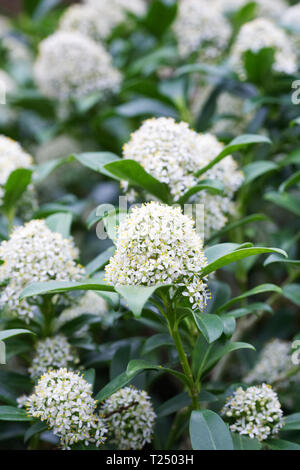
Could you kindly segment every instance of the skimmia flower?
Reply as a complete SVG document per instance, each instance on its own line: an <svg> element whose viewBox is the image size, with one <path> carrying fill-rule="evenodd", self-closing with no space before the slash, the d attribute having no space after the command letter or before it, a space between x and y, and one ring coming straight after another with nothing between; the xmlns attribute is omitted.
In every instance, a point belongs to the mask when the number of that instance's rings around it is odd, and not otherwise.
<svg viewBox="0 0 300 470"><path fill-rule="evenodd" d="M56 329L60 328L68 322L82 315L87 314L100 316L105 325L105 317L107 313L108 309L107 302L96 293L92 291L89 291L81 297L78 302L69 307L62 312L56 321ZM81 336L88 331L88 325L84 325L80 330L76 332L76 336Z"/></svg>
<svg viewBox="0 0 300 470"><path fill-rule="evenodd" d="M240 30L232 50L232 52L230 60L233 67L239 75L241 79L246 79L246 74L244 68L244 56L248 50L249 51L256 53L263 49L268 48L274 49L275 54L274 58L273 69L275 72L279 72L287 74L291 74L297 72L297 61L292 42L289 37L285 32L270 21L263 18L259 18L243 25Z"/></svg>
<svg viewBox="0 0 300 470"><path fill-rule="evenodd" d="M227 418L230 423L230 430L234 432L254 438L262 441L272 436L276 435L283 426L283 412L277 394L272 389L270 385L263 384L259 386L250 387L245 390L238 388L232 397L229 398L221 413Z"/></svg>
<svg viewBox="0 0 300 470"><path fill-rule="evenodd" d="M203 250L203 244L194 227L194 222L191 217L184 215L179 207L175 208L154 202L134 208L119 226L116 252L105 269L107 283L120 286L131 285L154 286L160 284L170 284L175 283L184 289L183 295L188 296L194 309L198 308L203 309L210 297L205 280L198 274L207 262Z"/></svg>
<svg viewBox="0 0 300 470"><path fill-rule="evenodd" d="M50 370L64 368L71 370L77 367L79 362L79 358L75 349L69 343L66 337L62 335L57 335L57 336L40 340L37 344L34 358L33 358L31 366L29 369L30 377L35 380L39 378Z"/></svg>
<svg viewBox="0 0 300 470"><path fill-rule="evenodd" d="M60 29L66 31L76 31L85 35L97 41L106 39L112 32L115 27L126 19L126 15L127 11L141 16L146 10L146 3L142 0L87 0L83 5L73 5L69 7L63 15L60 22Z"/></svg>
<svg viewBox="0 0 300 470"><path fill-rule="evenodd" d="M133 387L125 387L112 395L112 396L105 400L101 408L102 413L109 430L112 436L112 442L121 450L139 450L143 448L146 443L150 443L151 441L156 414L155 414L151 403L151 399L145 391L138 390Z"/></svg>
<svg viewBox="0 0 300 470"><path fill-rule="evenodd" d="M25 300L19 301L19 295L28 283L56 280L74 281L80 279L83 274L83 268L74 262L78 255L78 251L74 246L72 239L64 239L61 234L53 232L49 229L44 220L33 220L23 226L14 228L9 241L3 241L0 247L0 259L4 262L0 267L0 283L7 283L3 289L0 298L0 303L1 307L6 308L9 313L22 319L28 321L34 316L36 307Z"/></svg>
<svg viewBox="0 0 300 470"><path fill-rule="evenodd" d="M45 96L58 99L63 101L73 98L80 98L97 91L103 95L109 92L115 93L118 89L121 81L121 76L118 70L113 67L111 57L101 44L98 44L89 38L77 32L70 32L58 31L41 42L39 50L39 54L35 64L34 71L35 79L41 91Z"/></svg>
<svg viewBox="0 0 300 470"><path fill-rule="evenodd" d="M179 0L179 5L177 17L175 22L174 29L177 40L180 55L184 57L194 52L199 54L201 60L212 61L219 57L226 48L228 44L231 34L231 27L229 22L223 14L221 3L217 0L211 0L208 2L205 0Z"/></svg>
<svg viewBox="0 0 300 470"><path fill-rule="evenodd" d="M106 425L104 421L95 411L97 403L92 396L92 387L78 374L63 368L56 371L50 371L40 378L34 390L33 394L29 396L26 406L28 415L46 422L49 428L60 438L61 444L64 449L70 449L70 446L79 442L83 443L87 446L92 443L98 446L104 442L107 431Z"/></svg>
<svg viewBox="0 0 300 470"><path fill-rule="evenodd" d="M199 178L195 176L195 172L204 167L214 159L223 149L223 144L219 142L213 134L199 134L189 128L188 124L184 122L177 123L171 118L147 119L138 130L132 134L129 142L124 146L123 153L124 158L137 160L145 169L149 173L161 182L168 184L175 202L188 190L199 183ZM197 196L197 203L204 205L205 219L205 233L208 237L212 230L217 230L223 227L227 221L227 214L234 213L234 204L232 200L235 193L242 183L244 178L242 173L238 170L236 162L231 156L227 156L203 175L201 179L209 179L220 180L224 186L224 194L220 196L213 195L206 191L201 191ZM123 184L124 190L128 188Z"/></svg>
<svg viewBox="0 0 300 470"><path fill-rule="evenodd" d="M26 152L22 148L19 143L3 135L0 135L0 202L4 195L4 187L11 173L16 170L20 168L30 168L33 164L33 160L31 156Z"/></svg>
<svg viewBox="0 0 300 470"><path fill-rule="evenodd" d="M280 380L280 385L284 386L288 385L290 381L299 380L300 374L297 374L289 379L283 380L283 379L288 371L293 368L293 365L291 357L291 348L292 346L290 342L278 339L274 339L266 344L266 345L261 352L258 360L254 368L248 373L244 379L245 383L259 383L266 382L272 384Z"/></svg>

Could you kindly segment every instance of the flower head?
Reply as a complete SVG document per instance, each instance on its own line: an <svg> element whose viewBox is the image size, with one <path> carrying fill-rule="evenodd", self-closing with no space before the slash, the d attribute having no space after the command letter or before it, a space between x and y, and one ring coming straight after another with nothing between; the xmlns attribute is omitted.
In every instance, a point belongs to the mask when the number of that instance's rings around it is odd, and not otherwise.
<svg viewBox="0 0 300 470"><path fill-rule="evenodd" d="M205 0L180 0L177 18L175 22L174 29L178 43L179 51L180 55L184 57L196 51L199 52L201 60L209 61L214 60L220 56L227 46L230 38L231 32L230 23L223 14L220 0L211 0L208 2Z"/></svg>
<svg viewBox="0 0 300 470"><path fill-rule="evenodd" d="M72 32L58 31L41 42L40 46L39 55L36 61L34 69L35 79L43 94L51 98L56 98L63 101L72 98L80 98L94 92L99 92L103 94L117 91L121 80L121 76L117 69L113 67L110 55L106 51L101 44L96 43L87 37L77 32Z"/></svg>
<svg viewBox="0 0 300 470"><path fill-rule="evenodd" d="M254 54L265 48L272 48L275 52L273 67L273 71L289 74L291 74L297 71L297 62L296 57L291 40L285 32L270 21L263 18L259 18L243 25L238 35L232 51L231 60L232 65L242 79L246 78L244 67L244 56L247 51L252 51Z"/></svg>
<svg viewBox="0 0 300 470"><path fill-rule="evenodd" d="M67 339L64 335L58 335L52 338L48 338L41 340L37 343L35 355L32 361L31 367L29 368L29 372L32 379L36 380L37 379L50 370L54 369L67 368L70 370L76 368L79 362L79 358L76 351L69 343Z"/></svg>
<svg viewBox="0 0 300 470"><path fill-rule="evenodd" d="M50 371L40 378L34 390L33 394L29 396L26 406L28 415L46 422L48 426L60 439L63 448L68 449L74 444L82 441L86 446L93 442L98 446L104 442L107 431L104 421L95 413L96 403L92 396L92 387L77 373L76 373L63 368L56 371Z"/></svg>
<svg viewBox="0 0 300 470"><path fill-rule="evenodd" d="M229 398L221 413L227 418L230 423L230 431L237 432L242 435L247 435L251 438L255 438L262 441L272 436L277 434L283 425L283 412L277 394L272 389L270 385L263 384L259 386L250 387L245 390L238 388L232 397Z"/></svg>
<svg viewBox="0 0 300 470"><path fill-rule="evenodd" d="M14 228L9 241L3 241L0 247L0 259L4 262L0 267L0 281L4 282L8 281L1 294L0 299L0 305L5 308L12 314L27 321L34 316L35 311L35 307L24 300L20 301L18 297L27 284L35 282L40 282L52 280L79 280L83 274L83 269L75 262L78 252L73 243L72 239L64 239L60 233L52 232L47 226L44 220L32 220L23 226Z"/></svg>
<svg viewBox="0 0 300 470"><path fill-rule="evenodd" d="M140 15L144 13L146 9L146 5L144 0L101 0L100 2L97 0L87 0L85 4L77 5L73 5L68 8L63 15L60 22L60 29L64 31L72 31L81 33L97 41L106 39L117 25L125 20L127 11Z"/></svg>
<svg viewBox="0 0 300 470"><path fill-rule="evenodd" d="M184 288L183 295L188 296L194 308L203 308L210 297L206 283L199 274L206 264L206 259L203 252L202 241L196 232L193 219L182 213L181 209L168 206L156 202L152 202L132 209L132 211L119 226L116 252L106 267L106 280L109 284L118 285L135 285L154 286L160 284L169 284L176 283Z"/></svg>
<svg viewBox="0 0 300 470"><path fill-rule="evenodd" d="M145 391L138 390L133 387L125 387L112 395L112 396L105 400L102 406L101 411L107 424L112 437L113 443L115 443L120 450L139 450L143 448L146 443L150 443L153 431L154 424L156 416L153 409L150 398Z"/></svg>
<svg viewBox="0 0 300 470"><path fill-rule="evenodd" d="M245 383L259 383L266 382L272 384L279 380L281 386L289 384L289 379L281 381L289 370L293 368L293 365L291 357L291 343L289 342L278 339L274 339L267 343L260 353L259 358L254 368L248 373L244 379ZM300 374L296 374L296 376L290 378L290 381L299 379Z"/></svg>
<svg viewBox="0 0 300 470"><path fill-rule="evenodd" d="M189 128L188 124L184 122L177 123L171 118L147 119L138 130L132 134L129 142L124 146L123 157L136 160L144 167L146 171L160 181L168 185L175 202L188 190L199 183L199 178L195 176L196 172L211 162L222 150L223 146L214 135L208 133L204 134L199 134ZM242 173L238 171L236 163L231 156L227 156L203 175L201 179L218 179L224 186L224 195L220 196L213 195L205 191L201 191L197 197L197 203L204 205L205 217L205 232L208 236L211 231L221 228L225 225L228 213L233 213L234 207L232 200L235 191L240 187L244 178Z"/></svg>

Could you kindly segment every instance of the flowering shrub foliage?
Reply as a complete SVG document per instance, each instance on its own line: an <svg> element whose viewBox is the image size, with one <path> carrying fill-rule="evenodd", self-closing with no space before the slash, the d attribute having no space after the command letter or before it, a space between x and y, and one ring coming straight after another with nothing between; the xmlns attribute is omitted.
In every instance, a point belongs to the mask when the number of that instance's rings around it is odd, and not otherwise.
<svg viewBox="0 0 300 470"><path fill-rule="evenodd" d="M300 304L299 217L300 159L299 2L286 0L84 0L78 2L25 0L13 19L0 11L0 450L145 450L155 454L162 450L300 450L299 397L300 358L299 309Z"/></svg>

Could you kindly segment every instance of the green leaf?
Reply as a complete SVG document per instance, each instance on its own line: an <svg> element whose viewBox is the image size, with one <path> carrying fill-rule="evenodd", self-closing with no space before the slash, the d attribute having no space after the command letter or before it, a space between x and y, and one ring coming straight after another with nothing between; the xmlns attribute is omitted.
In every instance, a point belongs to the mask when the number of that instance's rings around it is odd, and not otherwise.
<svg viewBox="0 0 300 470"><path fill-rule="evenodd" d="M138 117L155 116L159 117L163 116L177 118L177 113L174 107L172 107L157 99L140 97L133 99L113 109L119 115L127 118Z"/></svg>
<svg viewBox="0 0 300 470"><path fill-rule="evenodd" d="M45 222L49 229L54 232L60 233L64 239L70 238L71 230L72 218L72 214L67 212L66 212L54 214L45 219Z"/></svg>
<svg viewBox="0 0 300 470"><path fill-rule="evenodd" d="M282 431L296 431L300 430L300 413L296 413L289 415L284 418L285 423L283 429L282 427Z"/></svg>
<svg viewBox="0 0 300 470"><path fill-rule="evenodd" d="M130 360L131 351L131 347L130 343L125 345L121 346L115 353L111 362L110 367L110 380L112 380L116 377L123 373L125 371Z"/></svg>
<svg viewBox="0 0 300 470"><path fill-rule="evenodd" d="M160 38L168 29L174 20L176 16L177 10L177 4L176 0L153 0L150 5L147 15L145 18L145 24L152 34Z"/></svg>
<svg viewBox="0 0 300 470"><path fill-rule="evenodd" d="M32 175L32 170L28 169L17 169L10 174L4 187L3 208L6 213L13 209L16 204L20 199L23 194L26 190L31 181Z"/></svg>
<svg viewBox="0 0 300 470"><path fill-rule="evenodd" d="M195 176L199 176L203 174L227 156L232 154L233 152L244 149L244 148L249 146L249 145L261 143L267 144L271 144L271 141L266 137L258 135L252 134L246 134L238 137L234 139L223 149L221 153L217 156L207 165L203 168L196 172Z"/></svg>
<svg viewBox="0 0 300 470"><path fill-rule="evenodd" d="M24 443L28 442L31 438L37 434L39 434L42 432L46 431L48 428L47 424L45 422L37 421L31 426L27 429L24 435Z"/></svg>
<svg viewBox="0 0 300 470"><path fill-rule="evenodd" d="M270 449L275 450L300 450L300 445L289 441L276 439L270 439L265 441L264 441L268 446Z"/></svg>
<svg viewBox="0 0 300 470"><path fill-rule="evenodd" d="M94 385L96 376L96 373L94 368L90 368L90 369L83 371L83 379L91 385L93 389Z"/></svg>
<svg viewBox="0 0 300 470"><path fill-rule="evenodd" d="M300 181L300 171L298 171L291 176L285 181L280 185L279 190L280 192L284 192L292 186L299 183Z"/></svg>
<svg viewBox="0 0 300 470"><path fill-rule="evenodd" d="M257 3L251 1L236 11L234 13L231 18L231 21L233 25L235 31L238 32L242 25L248 22L253 20L256 16L257 7Z"/></svg>
<svg viewBox="0 0 300 470"><path fill-rule="evenodd" d="M35 334L35 333L26 329L10 329L6 330L0 331L0 341L2 341L8 339L8 338L23 334Z"/></svg>
<svg viewBox="0 0 300 470"><path fill-rule="evenodd" d="M35 183L40 183L44 180L54 171L65 164L70 163L75 160L73 156L67 156L69 157L65 157L48 161L41 164L35 167L35 170L33 175L33 179Z"/></svg>
<svg viewBox="0 0 300 470"><path fill-rule="evenodd" d="M234 304L250 296L261 294L267 292L275 292L280 294L282 293L282 289L276 285L272 284L263 284L261 285L256 287L232 299L221 306L216 312L218 314L222 312L227 310Z"/></svg>
<svg viewBox="0 0 300 470"><path fill-rule="evenodd" d="M292 302L299 306L300 306L300 284L290 284L288 285L283 287L283 293L284 297L288 299Z"/></svg>
<svg viewBox="0 0 300 470"><path fill-rule="evenodd" d="M219 415L210 410L201 410L197 411L193 411L190 420L190 436L193 450L233 450L233 442L229 431L226 425Z"/></svg>
<svg viewBox="0 0 300 470"><path fill-rule="evenodd" d="M97 401L101 402L126 385L132 380L140 373L146 370L155 370L172 374L173 375L180 380L185 383L187 382L185 375L169 368L165 368L159 365L151 364L145 361L139 360L133 360L129 362L129 363L125 372L116 377L104 387L100 391L95 398Z"/></svg>
<svg viewBox="0 0 300 470"><path fill-rule="evenodd" d="M102 320L100 316L98 315L88 313L90 312L85 312L79 316L68 321L62 325L59 329L61 331L68 337L72 336L75 333L84 327L89 326L95 324L100 324Z"/></svg>
<svg viewBox="0 0 300 470"><path fill-rule="evenodd" d="M139 163L134 160L126 159L104 165L105 169L119 179L128 181L132 185L141 187L149 193L157 197L163 202L168 202L169 198L169 191L166 184L162 183L149 174L144 169Z"/></svg>
<svg viewBox="0 0 300 470"><path fill-rule="evenodd" d="M80 290L93 290L100 291L115 292L115 289L111 286L100 283L95 279L88 280L79 282L65 281L57 281L39 282L33 283L29 285L22 291L20 295L20 299L21 299L38 295L60 293L71 291Z"/></svg>
<svg viewBox="0 0 300 470"><path fill-rule="evenodd" d="M221 257L226 255L235 251L241 247L242 246L236 243L222 243L207 248L205 251L205 255L209 264L215 261Z"/></svg>
<svg viewBox="0 0 300 470"><path fill-rule="evenodd" d="M222 335L223 331L223 323L221 319L217 315L209 314L203 314L193 311L193 316L196 324L201 333L203 334L208 343L211 343L217 339Z"/></svg>
<svg viewBox="0 0 300 470"><path fill-rule="evenodd" d="M290 165L296 164L300 164L300 148L298 148L289 153L288 155L279 162L280 167L284 167Z"/></svg>
<svg viewBox="0 0 300 470"><path fill-rule="evenodd" d="M114 175L105 169L106 164L120 160L118 156L110 152L86 152L88 153L74 154L74 158L83 165L97 172L109 177L116 179Z"/></svg>
<svg viewBox="0 0 300 470"><path fill-rule="evenodd" d="M86 265L85 269L86 273L90 276L96 272L96 271L100 270L109 262L110 258L114 255L115 249L114 245L113 247L110 247L103 252L101 253L89 263Z"/></svg>
<svg viewBox="0 0 300 470"><path fill-rule="evenodd" d="M234 450L259 450L262 448L262 444L256 439L241 435L238 433L231 433L232 438L234 446Z"/></svg>
<svg viewBox="0 0 300 470"><path fill-rule="evenodd" d="M236 326L236 321L234 316L228 314L226 315L224 314L219 316L222 321L223 325L223 330L226 337L230 338L233 334L235 330Z"/></svg>
<svg viewBox="0 0 300 470"><path fill-rule="evenodd" d="M264 197L266 200L271 202L289 211L298 216L300 216L300 212L299 197L291 195L287 193L269 192L271 193L267 193Z"/></svg>
<svg viewBox="0 0 300 470"><path fill-rule="evenodd" d="M269 220L269 219L266 215L262 214L252 214L241 219L228 224L222 229L218 231L210 237L207 241L207 243L209 243L213 240L220 237L234 229L254 222L261 221Z"/></svg>
<svg viewBox="0 0 300 470"><path fill-rule="evenodd" d="M5 403L12 405L16 405L16 400L20 395L24 394L28 394L31 392L32 386L29 376L27 374L26 376L12 372L3 370L0 370L0 400Z"/></svg>
<svg viewBox="0 0 300 470"><path fill-rule="evenodd" d="M232 310L228 313L235 318L239 318L246 315L256 313L261 311L261 312L265 311L271 313L273 312L272 308L269 304L260 302L256 302L258 303L252 303L249 305L245 307L233 310Z"/></svg>
<svg viewBox="0 0 300 470"><path fill-rule="evenodd" d="M287 254L283 250L275 248L257 247L246 248L238 249L234 251L224 255L214 261L209 263L206 267L202 269L201 274L203 277L227 265L251 256L267 253L278 253L283 255L287 257ZM210 250L215 247L210 247L206 252L206 253Z"/></svg>
<svg viewBox="0 0 300 470"><path fill-rule="evenodd" d="M282 257L283 256L272 254L274 255L270 255L266 260L265 259L264 266L268 266L269 264L276 263L280 262L281 263L289 264L297 266L300 266L300 260L287 259Z"/></svg>
<svg viewBox="0 0 300 470"><path fill-rule="evenodd" d="M28 417L25 410L11 406L0 406L0 421L32 421L33 419L32 417Z"/></svg>
<svg viewBox="0 0 300 470"><path fill-rule="evenodd" d="M144 307L146 303L154 292L161 286L157 284L157 286L148 287L140 286L116 286L115 291L119 293L126 301L128 305L128 307L133 313L136 317L140 316Z"/></svg>
<svg viewBox="0 0 300 470"><path fill-rule="evenodd" d="M200 192L201 191L205 190L212 194L223 194L224 188L223 184L217 180L203 180L193 187L188 190L178 201L180 205L184 204L188 201L190 197Z"/></svg>
<svg viewBox="0 0 300 470"><path fill-rule="evenodd" d="M217 345L213 348L208 356L207 361L203 367L202 371L201 372L202 374L207 371L211 369L221 358L230 353L237 350L242 349L250 349L255 350L255 348L251 345L247 343L241 342L233 342L231 343L229 342L224 345L220 344L221 345Z"/></svg>
<svg viewBox="0 0 300 470"><path fill-rule="evenodd" d="M174 344L169 334L157 334L148 338L147 339L143 347L142 354L143 355L145 355L151 352L160 347L169 346L173 346Z"/></svg>
<svg viewBox="0 0 300 470"><path fill-rule="evenodd" d="M247 75L249 81L257 85L262 85L268 81L272 75L272 68L275 58L275 50L272 48L263 48L258 51L247 50L244 55L244 65Z"/></svg>
<svg viewBox="0 0 300 470"><path fill-rule="evenodd" d="M257 161L259 162L254 162L247 165L243 168L243 172L245 176L244 184L248 184L252 182L259 177L268 173L272 171L278 170L278 165L273 162L269 161Z"/></svg>

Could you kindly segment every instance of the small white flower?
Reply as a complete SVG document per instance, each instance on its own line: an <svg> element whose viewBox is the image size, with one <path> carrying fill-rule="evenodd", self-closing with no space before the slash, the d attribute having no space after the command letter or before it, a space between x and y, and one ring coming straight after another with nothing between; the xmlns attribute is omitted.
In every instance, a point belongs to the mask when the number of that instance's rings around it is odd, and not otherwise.
<svg viewBox="0 0 300 470"><path fill-rule="evenodd" d="M95 413L96 403L92 396L92 387L77 373L62 368L57 371L50 371L40 378L34 390L33 394L29 396L26 406L28 415L39 419L46 422L49 428L60 438L61 444L64 449L69 449L74 444L82 442L86 445L95 443L97 447L104 442L107 429L104 420Z"/></svg>
<svg viewBox="0 0 300 470"><path fill-rule="evenodd" d="M133 387L125 387L112 395L112 396L105 400L101 408L101 412L112 436L112 443L115 443L120 450L139 450L143 448L145 444L151 442L154 424L156 417L151 403L151 399L145 391L138 390Z"/></svg>
<svg viewBox="0 0 300 470"><path fill-rule="evenodd" d="M83 275L83 268L76 264L75 260L78 256L78 252L73 243L73 239L64 239L61 234L53 232L48 228L44 220L32 220L23 226L14 228L9 241L3 241L0 247L0 259L4 262L0 267L0 282L9 281L2 291L0 298L0 303L1 307L5 308L13 315L28 322L34 316L36 307L30 304L25 300L20 301L18 297L27 284L35 282L40 282L52 280L79 280Z"/></svg>
<svg viewBox="0 0 300 470"><path fill-rule="evenodd" d="M222 411L222 414L227 417L230 423L230 431L238 433L242 435L247 435L251 438L255 438L261 441L277 434L284 424L283 413L277 394L273 391L271 386L264 383L260 386L249 387L244 391L241 387L236 390L232 397L229 398Z"/></svg>
<svg viewBox="0 0 300 470"><path fill-rule="evenodd" d="M35 380L37 379L50 370L64 368L71 370L77 367L79 362L79 358L75 349L69 343L66 337L60 334L52 338L48 338L41 340L37 343L35 355L32 361L31 367L29 369L30 377Z"/></svg>
<svg viewBox="0 0 300 470"><path fill-rule="evenodd" d="M110 92L114 93L118 90L121 80L121 76L118 70L113 67L110 55L106 51L102 45L97 43L78 32L70 32L58 31L41 42L39 50L39 54L35 64L34 71L35 79L43 94L51 98L55 98L63 101L72 98L80 98L94 92L100 92L103 94Z"/></svg>
<svg viewBox="0 0 300 470"><path fill-rule="evenodd" d="M207 263L203 250L203 244L194 227L194 221L188 216L184 215L179 207L172 207L153 202L134 208L120 225L118 230L117 247L116 252L105 269L107 283L120 286L125 285L136 285L153 286L159 284L170 284L175 283L185 287L185 292L192 298L193 308L203 309L210 297L205 280L198 274Z"/></svg>
<svg viewBox="0 0 300 470"><path fill-rule="evenodd" d="M272 48L275 50L275 54L273 68L274 71L289 74L294 74L297 70L297 61L292 42L289 37L285 32L270 21L263 18L259 18L243 25L238 35L232 50L232 53L230 58L231 64L242 79L246 78L243 61L244 55L248 50L256 53L265 48Z"/></svg>

